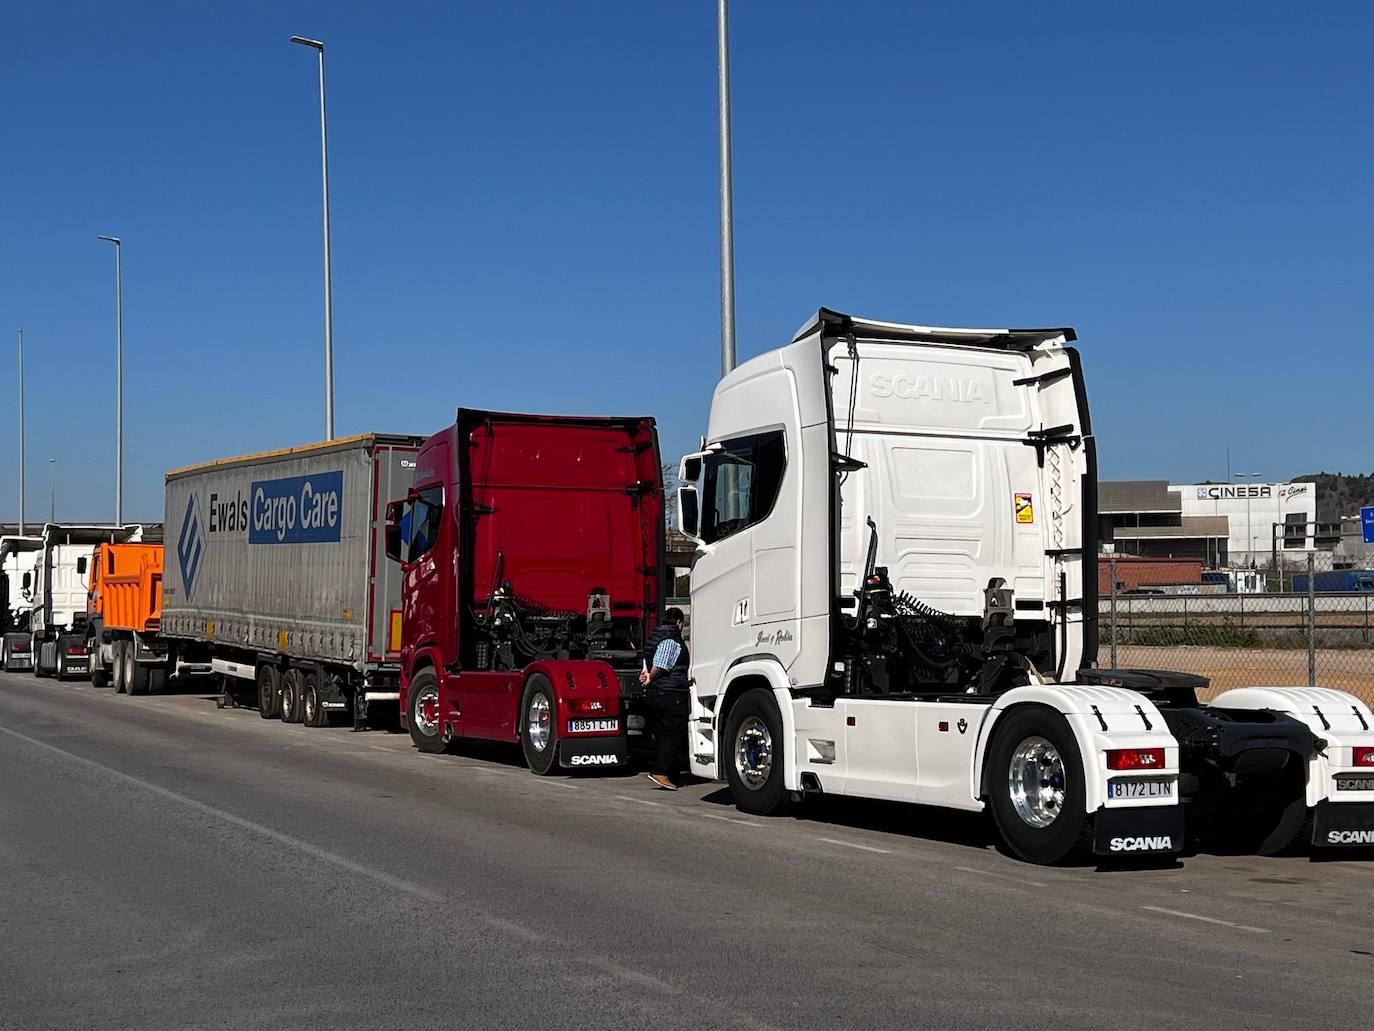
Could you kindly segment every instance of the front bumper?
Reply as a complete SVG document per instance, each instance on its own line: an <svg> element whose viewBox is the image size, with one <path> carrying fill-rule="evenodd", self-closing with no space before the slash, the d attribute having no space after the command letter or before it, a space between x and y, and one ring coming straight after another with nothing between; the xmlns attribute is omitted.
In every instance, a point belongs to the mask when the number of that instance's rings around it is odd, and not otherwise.
<svg viewBox="0 0 1374 1031"><path fill-rule="evenodd" d="M1148 854L1165 855L1176 854L1183 849L1185 821L1183 808L1180 804L1167 806L1099 808L1095 814L1093 850L1097 855L1120 856Z"/></svg>

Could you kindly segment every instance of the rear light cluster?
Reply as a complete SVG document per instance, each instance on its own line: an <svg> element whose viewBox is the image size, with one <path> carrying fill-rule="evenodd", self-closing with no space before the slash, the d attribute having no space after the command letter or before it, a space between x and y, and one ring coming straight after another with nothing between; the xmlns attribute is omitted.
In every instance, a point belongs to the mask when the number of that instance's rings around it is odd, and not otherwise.
<svg viewBox="0 0 1374 1031"><path fill-rule="evenodd" d="M1357 766L1374 767L1374 747L1368 746L1356 746L1353 750L1353 765Z"/></svg>
<svg viewBox="0 0 1374 1031"><path fill-rule="evenodd" d="M1107 764L1109 769L1116 771L1146 771L1164 768L1164 748L1150 748L1148 749L1116 749L1107 751Z"/></svg>
<svg viewBox="0 0 1374 1031"><path fill-rule="evenodd" d="M86 655L86 648L83 646L71 646L66 649L66 655L71 656L82 656Z"/></svg>
<svg viewBox="0 0 1374 1031"><path fill-rule="evenodd" d="M568 713L574 715L594 714L606 712L608 707L603 699L597 698L576 698L566 700L565 704Z"/></svg>
<svg viewBox="0 0 1374 1031"><path fill-rule="evenodd" d="M14 643L11 648L12 652L17 654L30 652L30 642L26 641Z"/></svg>

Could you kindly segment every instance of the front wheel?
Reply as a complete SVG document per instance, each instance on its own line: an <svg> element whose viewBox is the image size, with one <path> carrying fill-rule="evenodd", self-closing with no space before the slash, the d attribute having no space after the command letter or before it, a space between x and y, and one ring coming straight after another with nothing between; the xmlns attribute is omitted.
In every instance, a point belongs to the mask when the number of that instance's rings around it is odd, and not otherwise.
<svg viewBox="0 0 1374 1031"><path fill-rule="evenodd" d="M446 751L446 744L443 738L437 677L433 669L428 667L416 673L410 683L407 704L407 725L413 743L421 753L438 754Z"/></svg>
<svg viewBox="0 0 1374 1031"><path fill-rule="evenodd" d="M557 728L557 707L550 681L542 674L533 674L527 682L521 703L520 738L525 759L531 771L537 775L548 775L557 768L558 737Z"/></svg>
<svg viewBox="0 0 1374 1031"><path fill-rule="evenodd" d="M994 821L1007 847L1020 858L1040 865L1058 864L1085 851L1090 841L1083 765L1077 741L1064 716L1043 706L1013 711L998 722L991 744L985 782Z"/></svg>
<svg viewBox="0 0 1374 1031"><path fill-rule="evenodd" d="M763 689L753 689L744 694L729 712L720 759L725 768L727 781L737 808L749 813L767 815L779 810L786 798L783 764L785 753L780 713L771 693Z"/></svg>

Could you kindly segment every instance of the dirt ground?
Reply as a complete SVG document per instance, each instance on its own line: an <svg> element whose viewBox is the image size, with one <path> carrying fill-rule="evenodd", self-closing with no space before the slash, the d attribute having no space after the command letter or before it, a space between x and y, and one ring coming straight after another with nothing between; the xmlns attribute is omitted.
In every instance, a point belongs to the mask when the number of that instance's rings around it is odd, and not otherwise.
<svg viewBox="0 0 1374 1031"><path fill-rule="evenodd" d="M1189 646L1121 646L1118 652L1118 665L1124 668L1172 669L1206 676L1212 680L1211 694L1230 688L1246 686L1305 686L1308 681L1308 655L1304 649L1268 649ZM1318 649L1316 655L1317 685L1349 691L1374 706L1374 650L1336 649ZM1102 665L1110 663L1110 650L1104 647L1098 655Z"/></svg>

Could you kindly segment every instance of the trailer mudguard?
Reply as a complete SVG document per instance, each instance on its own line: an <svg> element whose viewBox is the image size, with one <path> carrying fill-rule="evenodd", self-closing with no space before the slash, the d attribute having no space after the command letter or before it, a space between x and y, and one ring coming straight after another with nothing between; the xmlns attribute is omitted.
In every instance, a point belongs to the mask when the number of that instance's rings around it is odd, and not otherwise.
<svg viewBox="0 0 1374 1031"><path fill-rule="evenodd" d="M1326 803L1339 807L1349 804L1374 805L1374 787L1366 788L1374 779L1374 766L1355 765L1355 749L1374 748L1374 713L1367 704L1348 692L1316 687L1250 687L1224 691L1209 703L1211 707L1224 710L1245 709L1279 711L1306 725L1322 743L1308 762L1306 804L1311 808Z"/></svg>
<svg viewBox="0 0 1374 1031"><path fill-rule="evenodd" d="M1107 794L1108 771L1106 754L1108 750L1157 748L1164 749L1164 766L1150 775L1172 777L1172 805L1178 805L1179 747L1159 710L1147 697L1132 690L1073 684L1039 684L1012 688L998 697L980 726L970 777L971 798L982 799L986 793L984 780L987 751L999 718L1009 710L1024 705L1041 705L1061 713L1069 724L1080 747L1085 775L1086 809L1091 814L1103 809L1160 808L1160 797L1132 799L1108 799Z"/></svg>

